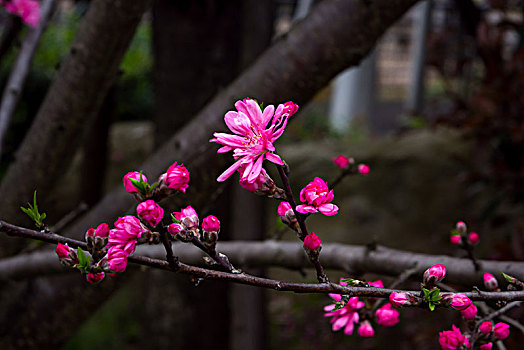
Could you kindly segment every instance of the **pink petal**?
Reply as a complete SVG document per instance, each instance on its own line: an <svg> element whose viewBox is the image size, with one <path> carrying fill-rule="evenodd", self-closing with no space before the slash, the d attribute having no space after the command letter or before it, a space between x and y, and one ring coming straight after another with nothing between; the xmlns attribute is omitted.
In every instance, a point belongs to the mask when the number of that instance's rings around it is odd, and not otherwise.
<svg viewBox="0 0 524 350"><path fill-rule="evenodd" d="M318 212L318 210L311 206L303 205L298 205L296 208L297 211L304 214L309 213L314 213Z"/></svg>
<svg viewBox="0 0 524 350"><path fill-rule="evenodd" d="M327 203L329 204L323 204L318 207L318 210L323 214L327 216L332 216L337 214L339 207L331 203Z"/></svg>
<svg viewBox="0 0 524 350"><path fill-rule="evenodd" d="M264 110L263 112L261 125L261 129L266 129L268 123L271 119L273 117L274 111L275 109L273 105L268 105Z"/></svg>
<svg viewBox="0 0 524 350"><path fill-rule="evenodd" d="M259 130L261 129L262 121L262 112L258 103L253 100L247 100L246 105L248 113L247 117L251 120L253 126L257 126Z"/></svg>
<svg viewBox="0 0 524 350"><path fill-rule="evenodd" d="M217 179L218 182L222 182L224 181L232 175L243 163L244 159L242 158L241 158L232 165L221 174Z"/></svg>
<svg viewBox="0 0 524 350"><path fill-rule="evenodd" d="M250 128L251 124L248 118L242 113L232 111L228 111L224 116L224 120L229 129L236 134L245 136L252 133Z"/></svg>
<svg viewBox="0 0 524 350"><path fill-rule="evenodd" d="M210 142L214 142L219 143L223 145L230 146L234 148L241 148L245 147L245 138L236 135L232 135L224 133L214 133L215 139L211 139Z"/></svg>
<svg viewBox="0 0 524 350"><path fill-rule="evenodd" d="M256 161L250 172L248 179L248 182L251 183L255 182L255 181L258 177L260 174L264 157L262 156L260 156Z"/></svg>
<svg viewBox="0 0 524 350"><path fill-rule="evenodd" d="M344 334L349 335L351 335L353 333L354 329L354 323L351 321L349 321L346 326L344 330Z"/></svg>
<svg viewBox="0 0 524 350"><path fill-rule="evenodd" d="M330 304L332 305L328 305L324 307L324 311L327 312L331 311L335 308L335 304Z"/></svg>
<svg viewBox="0 0 524 350"><path fill-rule="evenodd" d="M333 331L337 331L347 324L347 323L349 320L349 316L343 316L335 321L333 324L332 329Z"/></svg>
<svg viewBox="0 0 524 350"><path fill-rule="evenodd" d="M276 164L280 165L284 165L284 163L281 158L277 155L273 153L266 153L265 156L267 160Z"/></svg>
<svg viewBox="0 0 524 350"><path fill-rule="evenodd" d="M217 151L217 153L225 153L233 149L234 148L232 148L228 146L224 146L220 148Z"/></svg>

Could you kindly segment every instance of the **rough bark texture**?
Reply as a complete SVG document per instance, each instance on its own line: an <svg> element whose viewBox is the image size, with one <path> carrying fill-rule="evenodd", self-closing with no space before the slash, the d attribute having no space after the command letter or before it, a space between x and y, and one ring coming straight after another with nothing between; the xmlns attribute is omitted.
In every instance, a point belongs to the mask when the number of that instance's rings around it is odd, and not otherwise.
<svg viewBox="0 0 524 350"><path fill-rule="evenodd" d="M50 198L50 192L55 184L53 180L57 179L70 162L75 149L79 144L117 75L119 65L140 20L149 3L149 0L116 1L112 0L96 0L91 3L89 10L84 19L69 53L60 66L60 70L47 95L31 128L16 155L16 159L7 172L0 187L0 206L2 210L2 217L13 222L20 222L23 217L18 207L32 197L33 190L38 189L42 203ZM47 202L48 207L52 207L52 203Z"/></svg>

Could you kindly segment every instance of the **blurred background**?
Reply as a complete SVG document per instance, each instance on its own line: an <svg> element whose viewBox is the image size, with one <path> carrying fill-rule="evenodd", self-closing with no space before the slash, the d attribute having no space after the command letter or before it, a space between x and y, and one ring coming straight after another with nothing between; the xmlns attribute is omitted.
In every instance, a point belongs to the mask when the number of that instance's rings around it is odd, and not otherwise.
<svg viewBox="0 0 524 350"><path fill-rule="evenodd" d="M334 202L342 208L336 217L311 216L307 225L327 243L366 244L373 242L403 250L459 256L463 253L449 244L449 233L457 220L465 220L470 230L480 233L481 241L475 252L482 259L524 260L524 2L515 0L427 0L418 3L385 33L369 56L358 65L342 73L297 112L277 146L278 152L290 165L295 194L315 176L333 180L339 171L331 159L341 153L371 167L370 175L349 177L336 189ZM53 223L77 208L91 207L160 146L274 42L285 36L295 23L308 20L307 15L318 1L309 0L239 1L193 1L155 0L141 21L120 68L120 72L87 136L53 196L61 200L44 209ZM200 349L341 349L353 346L362 349L438 349L438 332L461 322L459 312L402 310L400 324L390 328L377 328L375 337L367 339L332 332L330 322L323 317L322 306L332 303L326 295L295 295L208 281L196 287L186 277L146 270L124 278L119 289L94 307L92 312L71 335L63 349L121 348ZM3 143L0 165L0 179L5 173L32 122L91 2L60 0L37 51L23 93ZM296 240L294 232L283 230L276 217L276 201L254 197L231 181L206 207L223 221L222 239L262 240L271 239ZM5 85L16 58L24 28L19 24L12 45L0 51L0 81ZM315 281L314 274L275 268L264 270L244 266L250 273L297 281ZM524 334L515 328L506 343L507 349L522 349ZM0 19L4 37L13 20L3 11ZM356 277L390 283L393 279L366 274ZM353 272L327 271L332 281ZM522 307L510 313L516 319L524 320ZM417 288L417 281L406 283L405 288ZM258 101L268 105L287 101Z"/></svg>

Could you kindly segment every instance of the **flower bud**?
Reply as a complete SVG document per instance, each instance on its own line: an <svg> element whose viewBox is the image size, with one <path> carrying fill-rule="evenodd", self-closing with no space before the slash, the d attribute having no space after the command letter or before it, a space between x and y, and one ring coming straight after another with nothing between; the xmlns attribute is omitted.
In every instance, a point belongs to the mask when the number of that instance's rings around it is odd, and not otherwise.
<svg viewBox="0 0 524 350"><path fill-rule="evenodd" d="M369 282L368 281L368 285L371 286L379 288L384 288L384 285L382 281L380 280L375 280L377 281Z"/></svg>
<svg viewBox="0 0 524 350"><path fill-rule="evenodd" d="M199 224L199 220L198 215L194 209L190 206L189 206L179 211L181 212L175 212L173 213L176 219L183 225L186 230L191 230L198 229Z"/></svg>
<svg viewBox="0 0 524 350"><path fill-rule="evenodd" d="M475 232L471 232L468 237L469 243L473 244L477 244L479 241L479 235Z"/></svg>
<svg viewBox="0 0 524 350"><path fill-rule="evenodd" d="M203 233L203 238L204 244L209 247L213 247L218 240L218 234L220 230L220 221L214 215L210 215L203 219L202 225Z"/></svg>
<svg viewBox="0 0 524 350"><path fill-rule="evenodd" d="M99 282L104 279L105 275L104 271L99 273L88 273L86 277L87 282L88 282L91 284L95 284Z"/></svg>
<svg viewBox="0 0 524 350"><path fill-rule="evenodd" d="M370 167L368 165L364 164L359 164L358 167L358 172L363 175L368 175L370 172Z"/></svg>
<svg viewBox="0 0 524 350"><path fill-rule="evenodd" d="M495 277L491 274L487 272L485 274L484 272L483 279L485 288L489 291L497 291L498 289L498 283Z"/></svg>
<svg viewBox="0 0 524 350"><path fill-rule="evenodd" d="M289 101L283 104L284 107L283 112L283 113L287 113L290 116L294 115L298 110L299 108L299 106L291 101Z"/></svg>
<svg viewBox="0 0 524 350"><path fill-rule="evenodd" d="M126 192L133 194L139 193L138 189L133 185L130 179L134 179L134 180L146 182L148 181L145 175L144 175L139 172L133 171L135 172L130 172L125 175L124 174L123 181Z"/></svg>
<svg viewBox="0 0 524 350"><path fill-rule="evenodd" d="M364 337L371 337L374 335L374 331L370 323L366 320L361 323L358 329L358 332L359 336Z"/></svg>
<svg viewBox="0 0 524 350"><path fill-rule="evenodd" d="M491 332L493 328L492 323L491 321L485 321L479 326L479 330L482 334L487 335Z"/></svg>
<svg viewBox="0 0 524 350"><path fill-rule="evenodd" d="M378 324L385 327L389 327L394 325L398 323L399 321L399 313L397 310L393 309L391 304L387 303L376 311L376 316L377 324Z"/></svg>
<svg viewBox="0 0 524 350"><path fill-rule="evenodd" d="M427 269L424 273L423 278L423 282L426 286L430 286L430 287L441 281L445 276L446 272L446 267L442 264L436 264Z"/></svg>
<svg viewBox="0 0 524 350"><path fill-rule="evenodd" d="M481 347L478 349L483 350L491 350L493 345L490 341L489 343L487 343L479 346Z"/></svg>
<svg viewBox="0 0 524 350"><path fill-rule="evenodd" d="M304 247L310 252L316 252L320 251L321 247L321 239L313 232L309 233L304 239Z"/></svg>
<svg viewBox="0 0 524 350"><path fill-rule="evenodd" d="M174 223L173 223L168 226L168 232L173 236L184 241L187 239L186 232L185 228L180 224Z"/></svg>
<svg viewBox="0 0 524 350"><path fill-rule="evenodd" d="M188 186L190 174L186 167L183 166L183 164L177 165L177 162L173 163L168 169L165 174L161 175L160 180L160 185L162 188L164 184L166 186L170 189L183 192L184 194Z"/></svg>
<svg viewBox="0 0 524 350"><path fill-rule="evenodd" d="M102 250L107 243L107 239L109 234L109 228L107 223L102 223L95 229L91 228L86 231L85 238L89 250L93 249L98 250Z"/></svg>
<svg viewBox="0 0 524 350"><path fill-rule="evenodd" d="M247 177L241 176L239 180L239 184L248 191L257 195L264 196L268 196L274 198L283 198L284 191L276 186L272 178L268 175L266 171L262 168L260 173L258 177L252 182L248 181ZM247 166L241 166L238 171L243 174Z"/></svg>
<svg viewBox="0 0 524 350"><path fill-rule="evenodd" d="M461 236L456 234L452 234L450 237L450 243L454 245L459 245L461 241Z"/></svg>
<svg viewBox="0 0 524 350"><path fill-rule="evenodd" d="M472 303L469 307L461 311L460 311L462 316L464 319L469 320L474 320L477 314L477 307L473 304Z"/></svg>
<svg viewBox="0 0 524 350"><path fill-rule="evenodd" d="M460 221L456 223L456 230L459 234L464 235L465 235L467 231L467 227L465 223L466 222Z"/></svg>
<svg viewBox="0 0 524 350"><path fill-rule="evenodd" d="M56 249L55 247L55 252L59 258L60 261L63 265L71 267L77 264L78 264L78 258L75 250L70 248L67 244L63 245L65 244L58 243Z"/></svg>
<svg viewBox="0 0 524 350"><path fill-rule="evenodd" d="M495 324L494 329L494 333L495 337L499 340L503 340L507 338L509 336L510 332L510 326L507 324L502 322L498 322L500 323Z"/></svg>
<svg viewBox="0 0 524 350"><path fill-rule="evenodd" d="M408 293L401 292L397 293L398 292L394 292L389 295L389 300L393 306L397 307L408 306L416 304L416 298L412 295Z"/></svg>
<svg viewBox="0 0 524 350"><path fill-rule="evenodd" d="M120 247L114 246L109 249L107 256L108 261L107 263L109 269L114 272L124 272L127 266L127 253L123 251Z"/></svg>
<svg viewBox="0 0 524 350"><path fill-rule="evenodd" d="M156 227L161 221L164 215L164 211L162 207L152 200L147 200L137 205L137 214L152 227Z"/></svg>
<svg viewBox="0 0 524 350"><path fill-rule="evenodd" d="M468 340L460 331L455 325L452 325L452 331L443 331L439 333L439 343L442 349L445 350L463 349L464 347L468 348L469 344Z"/></svg>
<svg viewBox="0 0 524 350"><path fill-rule="evenodd" d="M472 303L471 301L465 294L461 293L441 293L440 296L442 297L441 302L444 306L447 306L460 311L467 309Z"/></svg>
<svg viewBox="0 0 524 350"><path fill-rule="evenodd" d="M340 169L344 169L347 168L350 162L348 157L346 157L343 155L338 155L337 157L331 159Z"/></svg>

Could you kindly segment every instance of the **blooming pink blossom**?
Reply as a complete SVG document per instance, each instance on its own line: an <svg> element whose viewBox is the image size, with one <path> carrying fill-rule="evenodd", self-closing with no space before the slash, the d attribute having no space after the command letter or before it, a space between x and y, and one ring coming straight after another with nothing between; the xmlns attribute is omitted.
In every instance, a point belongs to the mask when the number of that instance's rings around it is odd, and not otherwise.
<svg viewBox="0 0 524 350"><path fill-rule="evenodd" d="M436 264L427 269L424 273L423 278L424 284L430 285L434 285L435 283L439 282L445 277L446 273L446 267L442 264Z"/></svg>
<svg viewBox="0 0 524 350"><path fill-rule="evenodd" d="M304 239L304 246L307 250L315 252L316 251L321 247L321 239L313 232L309 233Z"/></svg>
<svg viewBox="0 0 524 350"><path fill-rule="evenodd" d="M207 232L219 232L220 230L220 223L219 219L212 215L208 215L210 216L205 217L202 222L202 229Z"/></svg>
<svg viewBox="0 0 524 350"><path fill-rule="evenodd" d="M135 172L130 172L125 175L124 174L123 180L125 191L132 194L137 193L139 193L138 189L133 185L130 179L133 179L138 181L143 180L141 181L146 182L148 181L145 175L141 174L139 173L141 172L133 171Z"/></svg>
<svg viewBox="0 0 524 350"><path fill-rule="evenodd" d="M481 345L480 346L480 350L491 350L493 345L490 341L489 343L488 343Z"/></svg>
<svg viewBox="0 0 524 350"><path fill-rule="evenodd" d="M456 245L460 244L461 240L461 236L459 235L451 235L450 238L450 243L454 245Z"/></svg>
<svg viewBox="0 0 524 350"><path fill-rule="evenodd" d="M479 236L476 232L471 232L468 237L469 242L472 244L476 244L480 241Z"/></svg>
<svg viewBox="0 0 524 350"><path fill-rule="evenodd" d="M493 326L491 321L484 321L479 327L479 331L484 334L487 335L492 331L493 327Z"/></svg>
<svg viewBox="0 0 524 350"><path fill-rule="evenodd" d="M496 291L498 288L498 283L495 277L491 274L487 272L485 272L483 276L484 285L488 291Z"/></svg>
<svg viewBox="0 0 524 350"><path fill-rule="evenodd" d="M41 12L40 5L38 1L30 0L12 0L8 2L5 2L5 6L8 12L21 17L23 22L27 25L31 27L36 28L37 27L41 17Z"/></svg>
<svg viewBox="0 0 524 350"><path fill-rule="evenodd" d="M473 304L472 303L469 307L461 311L460 311L463 317L467 320L474 320L477 314L477 307Z"/></svg>
<svg viewBox="0 0 524 350"><path fill-rule="evenodd" d="M177 161L168 168L166 173L161 176L161 180L170 188L174 190L180 191L184 193L188 187L189 180L190 174L186 167L183 166L183 164L177 165Z"/></svg>
<svg viewBox="0 0 524 350"><path fill-rule="evenodd" d="M510 326L507 324L502 322L498 322L500 323L495 324L494 329L494 333L495 337L499 340L503 340L507 338L509 336L510 332Z"/></svg>
<svg viewBox="0 0 524 350"><path fill-rule="evenodd" d="M439 333L439 342L443 350L454 350L461 349L464 345L468 348L469 343L468 339L465 337L455 325L452 325L452 331L443 331Z"/></svg>
<svg viewBox="0 0 524 350"><path fill-rule="evenodd" d="M385 327L389 327L394 325L398 323L399 321L399 313L397 310L393 309L391 304L387 303L376 311L376 315L377 323L378 324Z"/></svg>
<svg viewBox="0 0 524 350"><path fill-rule="evenodd" d="M412 304L411 299L408 293L398 292L394 292L390 294L389 299L389 300L393 306L397 307L408 306Z"/></svg>
<svg viewBox="0 0 524 350"><path fill-rule="evenodd" d="M223 133L214 133L215 138L211 139L210 142L214 142L224 145L218 151L218 153L224 153L232 150L234 159L237 161L218 177L217 181L222 182L232 175L240 166L245 165L245 170L240 177L250 183L255 182L261 171L263 160L266 159L276 164L283 165L282 159L274 153L275 149L273 144L282 134L287 124L288 118L297 110L292 104L280 105L275 109L273 105L268 105L263 112L257 102L248 98L241 101L237 101L235 104L237 111L230 111L226 113L224 119L227 126L235 135ZM268 128L268 126L271 119L271 124Z"/></svg>
<svg viewBox="0 0 524 350"><path fill-rule="evenodd" d="M104 279L105 275L104 271L99 273L88 273L86 277L87 282L88 282L91 284L95 284L99 282Z"/></svg>
<svg viewBox="0 0 524 350"><path fill-rule="evenodd" d="M357 310L365 306L364 302L358 300L358 297L351 297L344 307L335 311L335 303L327 306L323 308L326 312L323 317L333 317L331 321L332 325L332 330L337 331L344 328L344 333L348 335L352 334L354 329L354 324L359 322L359 315ZM328 294L335 302L339 302L341 300L341 296L338 294Z"/></svg>
<svg viewBox="0 0 524 350"><path fill-rule="evenodd" d="M196 212L191 206L189 206L179 211L181 212L175 212L173 213L176 219L180 221L183 226L187 229L193 229L198 228L199 222L198 214Z"/></svg>
<svg viewBox="0 0 524 350"><path fill-rule="evenodd" d="M364 164L359 164L358 166L358 170L360 174L364 175L368 175L370 171L370 167L368 165Z"/></svg>
<svg viewBox="0 0 524 350"><path fill-rule="evenodd" d="M128 255L134 252L137 239L140 238L142 233L147 230L140 222L136 217L130 215L126 215L128 216L121 217L114 223L115 229L110 230L109 235L108 243L108 247L118 246L128 254Z"/></svg>
<svg viewBox="0 0 524 350"><path fill-rule="evenodd" d="M109 249L107 254L108 260L108 265L109 269L115 272L124 272L127 266L127 258L128 254L119 247L114 246Z"/></svg>
<svg viewBox="0 0 524 350"><path fill-rule="evenodd" d="M300 200L309 204L307 205L298 205L296 210L301 213L315 213L320 211L323 214L327 216L332 216L338 213L338 206L331 203L334 197L333 191L328 188L326 184L321 178L317 177L300 191Z"/></svg>
<svg viewBox="0 0 524 350"><path fill-rule="evenodd" d="M371 337L374 335L374 331L370 323L366 320L361 323L358 329L358 332L359 336L364 337Z"/></svg>
<svg viewBox="0 0 524 350"><path fill-rule="evenodd" d="M462 311L463 310L467 309L472 303L472 301L464 294L461 293L457 293L453 295L450 306L456 310Z"/></svg>
<svg viewBox="0 0 524 350"><path fill-rule="evenodd" d="M66 245L59 243L58 242L56 249L55 247L55 252L59 258L60 259L66 259L69 257L69 253L71 249L66 243Z"/></svg>
<svg viewBox="0 0 524 350"><path fill-rule="evenodd" d="M343 155L339 155L336 157L331 159L340 169L344 169L345 168L349 165L350 161L348 157L346 157Z"/></svg>
<svg viewBox="0 0 524 350"><path fill-rule="evenodd" d="M145 220L149 224L155 228L161 221L164 215L164 211L162 207L152 200L147 200L137 205L137 214Z"/></svg>

